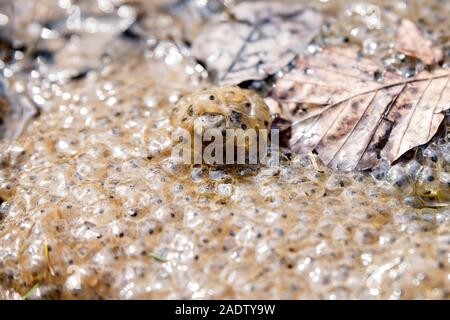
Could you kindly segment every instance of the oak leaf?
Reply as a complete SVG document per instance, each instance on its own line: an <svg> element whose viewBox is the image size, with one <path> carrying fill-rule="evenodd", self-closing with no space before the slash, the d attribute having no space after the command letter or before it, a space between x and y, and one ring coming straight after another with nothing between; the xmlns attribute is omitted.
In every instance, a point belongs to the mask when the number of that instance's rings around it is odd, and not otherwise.
<svg viewBox="0 0 450 320"><path fill-rule="evenodd" d="M331 168L347 171L357 169L362 170L371 168L379 162L380 155L392 162L414 147L427 143L435 134L445 116L444 112L450 108L450 86L449 82L450 70L438 68L432 71L423 71L413 78L405 78L393 72L382 72L382 67L376 62L360 56L356 47L330 47L315 55L305 57L299 60L295 68L277 81L273 97L281 103L283 112L290 112L293 121L290 145L295 152L306 153L315 150L322 161Z"/></svg>
<svg viewBox="0 0 450 320"><path fill-rule="evenodd" d="M225 21L207 26L195 39L193 45L193 54L199 60L204 62L208 70L218 84L238 84L247 80L256 80L263 79L289 64L298 54L319 32L322 20L320 13L314 9L305 7L300 4L293 4L289 6L278 2L248 1L234 6L230 11L235 20Z"/></svg>

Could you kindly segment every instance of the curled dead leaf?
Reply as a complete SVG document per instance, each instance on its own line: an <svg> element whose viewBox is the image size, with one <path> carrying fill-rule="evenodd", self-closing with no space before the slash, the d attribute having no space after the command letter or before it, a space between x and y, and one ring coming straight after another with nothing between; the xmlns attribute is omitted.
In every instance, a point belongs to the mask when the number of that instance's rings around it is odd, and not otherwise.
<svg viewBox="0 0 450 320"><path fill-rule="evenodd" d="M297 55L312 39L319 32L322 20L320 13L313 9L307 8L300 4L296 4L289 6L278 2L248 1L234 6L230 13L235 17L235 21L226 21L206 27L195 39L193 45L193 53L196 58L205 63L209 72L215 75L215 81L219 84L238 84L247 80L259 80L273 74L293 60Z"/></svg>
<svg viewBox="0 0 450 320"><path fill-rule="evenodd" d="M392 162L414 147L427 143L435 134L444 117L444 112L450 108L450 86L449 82L450 70L442 69L421 72L416 77L406 79L393 72L385 72L381 74L381 65L374 61L361 57L356 47L330 47L315 55L301 58L294 69L277 81L274 98L280 101L284 112L296 112L292 116L295 121L292 128L291 148L296 152L305 153L315 150L322 161L331 168L348 171L356 169L363 170L376 166L381 154Z"/></svg>
<svg viewBox="0 0 450 320"><path fill-rule="evenodd" d="M412 21L407 19L402 19L401 23L397 32L395 44L395 49L404 54L410 56L420 59L427 64L431 64L439 62L443 59L443 50L440 48L434 47L431 41L423 36L417 26Z"/></svg>

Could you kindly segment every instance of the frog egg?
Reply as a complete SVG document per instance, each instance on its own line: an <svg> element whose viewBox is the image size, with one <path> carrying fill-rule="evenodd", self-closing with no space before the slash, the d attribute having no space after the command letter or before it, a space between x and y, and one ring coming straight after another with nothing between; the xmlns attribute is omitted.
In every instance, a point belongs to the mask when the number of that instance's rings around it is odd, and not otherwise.
<svg viewBox="0 0 450 320"><path fill-rule="evenodd" d="M446 163L450 163L450 143L445 143L440 146L440 151L442 155L443 159Z"/></svg>
<svg viewBox="0 0 450 320"><path fill-rule="evenodd" d="M433 145L429 145L423 152L424 164L433 167L437 167L440 163L442 160L442 156L441 156L439 148Z"/></svg>
<svg viewBox="0 0 450 320"><path fill-rule="evenodd" d="M107 158L111 154L111 150L107 145L99 143L95 144L93 144L88 147L84 153L80 154L80 159L93 160L101 160Z"/></svg>
<svg viewBox="0 0 450 320"><path fill-rule="evenodd" d="M423 200L419 197L415 196L408 196L404 198L403 203L408 206L415 208L421 208L425 206L425 204Z"/></svg>
<svg viewBox="0 0 450 320"><path fill-rule="evenodd" d="M201 137L206 130L213 129L225 136L224 143L234 138L229 137L227 133L227 129L240 129L245 131L249 129L254 129L258 133L263 129L267 130L266 134L263 138L267 140L267 134L271 126L271 118L269 109L261 97L253 91L231 86L225 87L213 87L181 98L172 110L171 123L176 128L183 128L189 132L192 140L196 137ZM245 147L246 152L250 142L246 138Z"/></svg>
<svg viewBox="0 0 450 320"><path fill-rule="evenodd" d="M385 180L388 175L389 169L391 168L388 161L386 159L382 158L379 164L373 168L370 174L376 180L382 181Z"/></svg>
<svg viewBox="0 0 450 320"><path fill-rule="evenodd" d="M437 213L435 219L438 226L443 224L449 221L450 221L450 211L448 210L446 211Z"/></svg>
<svg viewBox="0 0 450 320"><path fill-rule="evenodd" d="M334 173L332 174L331 174L326 183L326 188L329 190L341 190L346 187L350 186L352 183L351 179L346 176L342 174L338 174Z"/></svg>
<svg viewBox="0 0 450 320"><path fill-rule="evenodd" d="M436 196L439 186L439 180L438 171L429 166L425 166L418 174L415 181L415 188L416 194L423 197L432 198Z"/></svg>
<svg viewBox="0 0 450 320"><path fill-rule="evenodd" d="M387 177L388 182L397 190L402 194L409 194L412 190L412 186L409 178L404 168L400 166L393 166L389 171Z"/></svg>
<svg viewBox="0 0 450 320"><path fill-rule="evenodd" d="M422 169L424 167L416 160L410 160L405 166L405 168L406 172L409 177L414 179L417 175Z"/></svg>
<svg viewBox="0 0 450 320"><path fill-rule="evenodd" d="M193 167L191 173L191 177L192 181L197 182L199 182L203 180L205 176L205 168L199 167Z"/></svg>
<svg viewBox="0 0 450 320"><path fill-rule="evenodd" d="M440 200L442 200L446 201L450 200L450 173L448 172L441 172L439 179L439 187L438 196Z"/></svg>
<svg viewBox="0 0 450 320"><path fill-rule="evenodd" d="M354 235L354 240L361 245L368 245L373 243L377 240L379 236L377 231L375 228L369 227L363 227L357 229Z"/></svg>

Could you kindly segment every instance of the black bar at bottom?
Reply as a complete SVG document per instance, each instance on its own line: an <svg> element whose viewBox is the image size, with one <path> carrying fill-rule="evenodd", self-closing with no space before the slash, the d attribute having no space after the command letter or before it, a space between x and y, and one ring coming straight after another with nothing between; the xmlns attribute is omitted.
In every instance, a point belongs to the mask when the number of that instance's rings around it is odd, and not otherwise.
<svg viewBox="0 0 450 320"><path fill-rule="evenodd" d="M141 319L289 319L304 319L311 320L325 316L353 318L361 320L372 318L384 319L393 316L392 310L398 311L402 318L411 317L422 317L429 319L433 314L440 315L445 315L450 305L448 301L283 301L274 300L256 301L223 301L219 300L201 301L193 301L189 300L179 301L172 300L168 301L151 301L0 301L0 313L6 317L7 311L21 319L21 315L26 314L31 317L40 316L47 320L53 317L60 319L68 315L73 319L85 320L86 316L90 318L97 317L103 319L110 315L117 319L131 320L131 316L137 316Z"/></svg>

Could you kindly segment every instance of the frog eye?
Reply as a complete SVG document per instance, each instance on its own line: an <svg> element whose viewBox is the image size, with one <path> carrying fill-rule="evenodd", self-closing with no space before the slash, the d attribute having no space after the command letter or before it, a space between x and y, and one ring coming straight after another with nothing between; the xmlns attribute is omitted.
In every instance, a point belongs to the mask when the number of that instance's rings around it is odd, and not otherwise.
<svg viewBox="0 0 450 320"><path fill-rule="evenodd" d="M237 125L241 122L243 114L239 112L233 110L231 113L230 119L232 124L236 126Z"/></svg>

